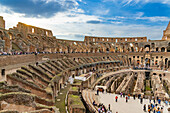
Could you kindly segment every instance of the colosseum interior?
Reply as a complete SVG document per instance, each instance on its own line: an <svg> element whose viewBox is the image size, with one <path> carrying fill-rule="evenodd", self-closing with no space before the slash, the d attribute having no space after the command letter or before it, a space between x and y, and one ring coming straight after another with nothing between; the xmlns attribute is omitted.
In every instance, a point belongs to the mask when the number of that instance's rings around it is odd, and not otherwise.
<svg viewBox="0 0 170 113"><path fill-rule="evenodd" d="M170 91L170 22L167 27L163 32L162 40L147 40L147 37L103 37L85 36L84 41L68 40L56 39L51 30L44 29L19 22L16 27L10 28L9 30L5 29L5 22L2 16L0 18L0 67L1 71L0 82L0 112L5 113L68 113L89 113L98 112L98 107L93 105L94 99L97 103L98 97L95 91L96 87L102 86L106 88L108 93L113 93L117 94L121 93L136 95L142 94L144 98L148 98L149 96L158 97L158 96L162 99L169 99Z"/></svg>

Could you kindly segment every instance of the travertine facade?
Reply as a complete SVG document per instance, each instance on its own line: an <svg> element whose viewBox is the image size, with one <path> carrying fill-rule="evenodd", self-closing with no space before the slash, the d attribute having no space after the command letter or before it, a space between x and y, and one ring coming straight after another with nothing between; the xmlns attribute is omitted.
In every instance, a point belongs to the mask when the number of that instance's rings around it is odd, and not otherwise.
<svg viewBox="0 0 170 113"><path fill-rule="evenodd" d="M56 39L51 30L48 30L29 25L24 24L19 22L17 26L8 30L4 30L5 24L3 19L1 16L0 20L1 24L0 25L3 28L0 28L0 38L1 36L0 45L0 50L6 52L52 52L71 53L75 53L79 52L84 53L117 53L124 54L128 55L130 63L133 66L150 66L155 67L159 66L161 68L169 68L170 64L170 59L169 55L170 49L170 22L168 25L161 40L148 40L147 42L147 37L112 37L114 38L108 37L101 37L85 36L85 37L84 41L76 41L66 40ZM164 55L161 55L163 51Z"/></svg>

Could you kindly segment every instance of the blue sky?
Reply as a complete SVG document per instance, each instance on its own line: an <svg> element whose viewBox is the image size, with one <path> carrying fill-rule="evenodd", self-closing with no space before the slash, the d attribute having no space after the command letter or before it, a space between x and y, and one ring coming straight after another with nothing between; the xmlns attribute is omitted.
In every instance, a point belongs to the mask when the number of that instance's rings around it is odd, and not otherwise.
<svg viewBox="0 0 170 113"><path fill-rule="evenodd" d="M85 35L96 36L117 37L142 36L146 36L149 38L147 39L158 40L162 38L163 29L164 31L167 25L170 20L170 0L0 0L0 16L3 16L6 21L6 27L7 29L11 27L16 26L17 22L22 22L39 27L46 28L52 30L54 35L58 38L73 40L83 40Z"/></svg>

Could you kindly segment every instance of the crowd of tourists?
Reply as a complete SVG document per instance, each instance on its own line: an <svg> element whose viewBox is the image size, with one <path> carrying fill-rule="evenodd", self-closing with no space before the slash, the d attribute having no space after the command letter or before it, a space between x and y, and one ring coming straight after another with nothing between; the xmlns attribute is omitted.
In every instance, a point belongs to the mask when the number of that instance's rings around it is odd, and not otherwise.
<svg viewBox="0 0 170 113"><path fill-rule="evenodd" d="M108 105L108 109L106 109L106 107L101 103L97 105L95 101L93 101L93 105L98 107L98 113L112 113L110 109L110 104Z"/></svg>
<svg viewBox="0 0 170 113"><path fill-rule="evenodd" d="M163 113L164 107L162 104L163 103L165 103L166 106L170 105L170 99L168 103L168 100L164 99L162 102L161 100L158 96L155 100L154 96L152 99L149 99L149 104L148 105L144 104L143 109L144 112L153 113Z"/></svg>
<svg viewBox="0 0 170 113"><path fill-rule="evenodd" d="M144 104L143 106L143 110L144 112L153 113L165 113L163 112L164 108L164 107L162 103L163 103L167 106L170 105L170 98L169 100L165 99L161 100L159 97L155 97L157 98L151 96L149 100L149 104ZM140 104L143 104L143 100L144 100L143 96L141 94L137 95L133 95L127 94L127 95L124 93L120 93L120 96L121 98L125 98L125 102L128 103L129 100L131 96L132 96L135 101L136 97L138 100L139 98ZM97 105L94 100L93 105L98 107L98 113L112 113L111 108L110 110L110 105L109 103L107 110L106 107L102 104ZM120 97L117 96L115 96L115 102L118 102L118 98ZM116 113L118 113L117 111Z"/></svg>
<svg viewBox="0 0 170 113"><path fill-rule="evenodd" d="M5 52L1 52L0 50L0 56L4 56L13 55L22 55L33 54L37 55L38 54L46 54L59 53L64 53L62 52L16 52L18 51L14 52L8 52L10 53Z"/></svg>
<svg viewBox="0 0 170 113"><path fill-rule="evenodd" d="M87 54L90 52L44 52L46 51L42 52L17 52L19 51L11 52L4 52L0 51L0 56L13 55L20 55L33 54L46 54L59 53L65 54L68 53L87 53ZM102 53L104 52L99 52Z"/></svg>

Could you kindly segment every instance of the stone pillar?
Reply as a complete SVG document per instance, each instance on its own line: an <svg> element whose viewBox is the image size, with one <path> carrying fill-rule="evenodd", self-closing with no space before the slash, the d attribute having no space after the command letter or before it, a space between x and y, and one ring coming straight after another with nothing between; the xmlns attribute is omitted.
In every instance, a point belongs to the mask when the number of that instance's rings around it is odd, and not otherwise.
<svg viewBox="0 0 170 113"><path fill-rule="evenodd" d="M5 28L5 21L1 15L0 17L0 28L6 29Z"/></svg>

